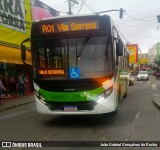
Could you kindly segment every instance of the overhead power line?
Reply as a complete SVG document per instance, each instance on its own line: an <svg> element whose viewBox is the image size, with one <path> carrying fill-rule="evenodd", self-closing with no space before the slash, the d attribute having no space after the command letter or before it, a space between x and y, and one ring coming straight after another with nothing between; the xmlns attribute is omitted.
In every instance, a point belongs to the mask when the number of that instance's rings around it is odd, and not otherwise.
<svg viewBox="0 0 160 150"><path fill-rule="evenodd" d="M87 0L83 0L83 1L79 10L77 14L79 14L82 8L86 1Z"/></svg>
<svg viewBox="0 0 160 150"><path fill-rule="evenodd" d="M129 17L128 19L118 20L114 20L119 24L131 24L136 21L139 22L143 22L150 21L154 20L157 15L159 14L160 8L159 8L152 10L138 14L133 16L129 14L127 14L125 15Z"/></svg>
<svg viewBox="0 0 160 150"><path fill-rule="evenodd" d="M130 15L126 13L126 15L133 19L133 20L138 21L152 21L154 19L150 20L146 20L133 17Z"/></svg>
<svg viewBox="0 0 160 150"><path fill-rule="evenodd" d="M151 12L155 13L157 9L158 11L159 13L160 8L156 8L156 9L154 9L141 13L134 16L135 17L140 17L138 16L142 17L145 16L149 14L151 14Z"/></svg>
<svg viewBox="0 0 160 150"><path fill-rule="evenodd" d="M144 23L139 24L135 25L120 27L119 25L119 28L131 28L144 25Z"/></svg>
<svg viewBox="0 0 160 150"><path fill-rule="evenodd" d="M86 2L84 5L93 13L95 13L97 11L94 9Z"/></svg>
<svg viewBox="0 0 160 150"><path fill-rule="evenodd" d="M67 0L64 2L59 4L54 6L54 7L58 7L64 5L65 2L66 4L68 0Z"/></svg>

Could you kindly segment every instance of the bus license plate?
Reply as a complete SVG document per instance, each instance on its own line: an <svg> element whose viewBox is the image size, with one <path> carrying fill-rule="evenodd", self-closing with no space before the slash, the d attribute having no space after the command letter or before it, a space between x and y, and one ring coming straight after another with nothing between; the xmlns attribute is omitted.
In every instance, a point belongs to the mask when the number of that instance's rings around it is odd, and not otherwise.
<svg viewBox="0 0 160 150"><path fill-rule="evenodd" d="M77 111L77 106L64 106L64 111L71 111L69 112Z"/></svg>

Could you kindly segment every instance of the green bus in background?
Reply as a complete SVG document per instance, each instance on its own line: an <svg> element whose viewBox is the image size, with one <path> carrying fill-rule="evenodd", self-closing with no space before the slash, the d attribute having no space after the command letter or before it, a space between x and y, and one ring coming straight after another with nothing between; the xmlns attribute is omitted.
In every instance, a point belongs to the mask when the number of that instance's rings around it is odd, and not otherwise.
<svg viewBox="0 0 160 150"><path fill-rule="evenodd" d="M118 109L119 102L122 98L127 96L128 82L128 76L126 75L128 72L129 55L126 47L123 43L118 31L110 17L106 15L102 16L98 15L88 15L82 16L76 16L58 17L36 21L32 23L31 32L31 45L32 61L34 76L34 87L37 112L45 114L64 114L68 115L89 114L103 114L113 112L115 115ZM22 42L22 59L25 64L25 44L26 40Z"/></svg>

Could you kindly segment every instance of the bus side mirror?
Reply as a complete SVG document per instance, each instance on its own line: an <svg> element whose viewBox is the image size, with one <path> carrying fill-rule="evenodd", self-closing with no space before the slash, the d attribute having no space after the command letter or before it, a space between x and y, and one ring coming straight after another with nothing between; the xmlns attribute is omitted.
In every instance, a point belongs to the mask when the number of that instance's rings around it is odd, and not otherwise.
<svg viewBox="0 0 160 150"><path fill-rule="evenodd" d="M31 38L29 38L25 39L23 42L22 40L21 47L21 57L24 64L27 64L25 63L26 57L26 46L23 44L25 43L31 40L29 39Z"/></svg>
<svg viewBox="0 0 160 150"><path fill-rule="evenodd" d="M123 44L120 42L116 42L116 52L117 56L123 56Z"/></svg>
<svg viewBox="0 0 160 150"><path fill-rule="evenodd" d="M21 56L22 60L26 60L26 47L27 46L23 45L21 47Z"/></svg>

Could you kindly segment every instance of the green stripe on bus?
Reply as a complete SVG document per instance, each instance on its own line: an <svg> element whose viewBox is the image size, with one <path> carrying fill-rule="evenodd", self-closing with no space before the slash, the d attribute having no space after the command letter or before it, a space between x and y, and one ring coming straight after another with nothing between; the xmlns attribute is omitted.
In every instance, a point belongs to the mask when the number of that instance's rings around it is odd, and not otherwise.
<svg viewBox="0 0 160 150"><path fill-rule="evenodd" d="M99 87L101 88L98 88L94 90L90 91L76 92L48 92L42 89L39 90L39 93L44 97L46 101L51 102L80 102L92 100L96 100L99 95L104 92L104 88L103 87Z"/></svg>

